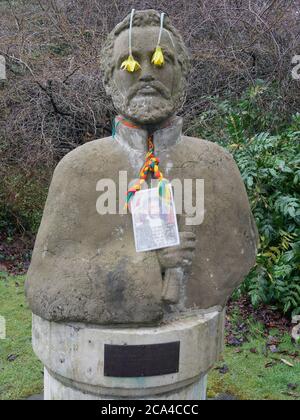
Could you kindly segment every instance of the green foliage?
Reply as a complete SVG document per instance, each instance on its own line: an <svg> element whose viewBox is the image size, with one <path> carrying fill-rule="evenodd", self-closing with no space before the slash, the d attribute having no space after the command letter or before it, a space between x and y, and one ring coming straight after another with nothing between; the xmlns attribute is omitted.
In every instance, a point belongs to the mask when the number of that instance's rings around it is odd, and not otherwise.
<svg viewBox="0 0 300 420"><path fill-rule="evenodd" d="M290 116L279 112L280 104L282 100L279 87L275 82L271 83L266 83L259 79L255 84L244 92L241 97L234 99L229 91L227 95L229 99L225 100L221 100L218 96L206 96L202 98L203 102L208 104L205 111L191 123L185 132L190 135L197 135L208 140L214 141L226 145L233 142L236 143L242 142L258 133L269 131L275 134L280 133L286 126Z"/></svg>
<svg viewBox="0 0 300 420"><path fill-rule="evenodd" d="M68 56L66 55L70 54L71 46L67 43L63 42L61 43L56 43L58 44L51 43L53 44L48 44L47 47L51 53L52 53L59 56Z"/></svg>
<svg viewBox="0 0 300 420"><path fill-rule="evenodd" d="M38 173L27 175L19 172L11 168L2 176L0 187L0 231L5 231L10 235L19 232L24 233L25 231L29 232L36 233L39 226L47 193L47 183Z"/></svg>
<svg viewBox="0 0 300 420"><path fill-rule="evenodd" d="M229 146L239 167L248 192L254 214L260 234L261 243L256 266L247 279L242 288L250 294L253 304L257 305L262 302L275 304L285 312L300 313L300 242L299 238L300 230L300 179L299 175L300 167L300 131L295 131L295 123L299 123L300 129L300 115L294 117L293 125L274 137L267 132L259 134L249 139L242 140Z"/></svg>
<svg viewBox="0 0 300 420"><path fill-rule="evenodd" d="M212 112L203 116L197 127L197 134L222 144L232 153L238 165L247 190L260 235L260 245L257 264L245 281L238 293L248 293L254 305L262 303L272 304L284 312L296 314L300 314L300 148L300 114L295 115L290 122L280 121L279 117L264 113L263 105L265 100L274 96L274 88L266 85L260 81L247 91L238 102L234 103L216 101L215 108ZM267 129L277 126L274 130Z"/></svg>

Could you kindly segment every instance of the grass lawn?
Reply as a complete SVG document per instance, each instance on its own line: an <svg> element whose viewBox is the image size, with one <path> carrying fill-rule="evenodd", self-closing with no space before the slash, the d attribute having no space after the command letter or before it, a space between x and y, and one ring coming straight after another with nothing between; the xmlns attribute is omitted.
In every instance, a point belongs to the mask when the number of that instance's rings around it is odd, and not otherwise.
<svg viewBox="0 0 300 420"><path fill-rule="evenodd" d="M271 335L281 343L278 346L278 353L274 354L266 350L266 338L264 337L262 325L260 324L251 323L250 329L251 333L248 337L249 341L238 348L226 346L222 362L218 363L217 367L210 374L209 378L208 397L213 398L220 393L224 393L232 395L239 399L246 400L300 400L300 358L296 348L291 342L291 337L287 334L282 334L277 330L270 331ZM284 363L288 362L291 366Z"/></svg>
<svg viewBox="0 0 300 420"><path fill-rule="evenodd" d="M292 345L289 334L283 334L276 330L268 332L278 344L276 354L267 349L263 325L250 320L248 320L247 342L237 347L226 346L224 358L210 374L209 379L208 397L213 398L220 393L228 393L239 399L259 400L263 399L284 400L289 399L293 400L300 399L300 359L297 353L297 348ZM33 353L31 346L31 313L25 302L24 295L24 276L10 277L0 272L0 315L6 318L7 328L7 338L0 341L0 400L21 399L42 392L43 382L43 367ZM233 316L232 322L238 322L238 313ZM290 363L293 367L286 365L281 359Z"/></svg>
<svg viewBox="0 0 300 420"><path fill-rule="evenodd" d="M24 277L7 277L0 274L0 316L5 317L6 321L6 340L0 340L0 400L22 399L34 394L41 393L43 386L43 366L37 359L32 351L31 342L31 313L25 302L24 293Z"/></svg>

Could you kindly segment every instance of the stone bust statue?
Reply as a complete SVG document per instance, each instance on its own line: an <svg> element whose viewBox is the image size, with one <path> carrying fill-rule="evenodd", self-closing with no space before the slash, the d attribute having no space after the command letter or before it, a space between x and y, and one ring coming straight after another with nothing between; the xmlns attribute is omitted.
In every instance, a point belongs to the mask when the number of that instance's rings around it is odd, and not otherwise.
<svg viewBox="0 0 300 420"><path fill-rule="evenodd" d="M149 10L135 13L132 30L133 54L140 64L141 68L138 72L129 73L119 68L128 54L128 38L129 16L115 28L109 36L102 53L103 59L104 84L107 92L111 97L118 113L146 129L151 125L156 128L178 112L184 103L185 91L190 64L188 52L184 45L181 36L166 17L164 21L164 29L161 40L165 58L165 65L161 67L152 66L151 57L157 41L159 28L160 16L156 11ZM146 91L145 87L149 85L154 89Z"/></svg>
<svg viewBox="0 0 300 420"><path fill-rule="evenodd" d="M119 68L128 54L129 15L109 35L102 54L103 60L104 85L119 115L114 136L90 142L76 149L63 158L55 170L26 282L26 295L33 313L49 321L71 321L105 325L110 324L137 325L155 323L179 313L214 307L224 307L233 290L240 284L256 261L257 234L245 189L239 172L231 155L214 143L182 135L182 119L176 116L184 101L189 67L189 56L179 33L166 16L161 39L165 62L161 67L154 66L150 61L157 41L161 15L153 10L135 12L132 24L132 54L141 67L133 73ZM131 214L121 210L115 214L99 214L96 203L99 198L99 180L108 179L115 181L118 191L122 189L120 175L126 173L128 181L137 178L138 172L144 161L149 133L153 134L155 149L167 180L204 180L204 211L200 224L187 223L188 213L177 214L181 242L177 247L139 253L135 249ZM121 193L116 204L122 210L124 197Z"/></svg>

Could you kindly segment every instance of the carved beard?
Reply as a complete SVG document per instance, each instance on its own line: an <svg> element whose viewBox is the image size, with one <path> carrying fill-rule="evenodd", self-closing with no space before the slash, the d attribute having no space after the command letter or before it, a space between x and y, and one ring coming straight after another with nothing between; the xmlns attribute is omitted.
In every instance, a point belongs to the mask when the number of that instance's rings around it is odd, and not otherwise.
<svg viewBox="0 0 300 420"><path fill-rule="evenodd" d="M130 99L121 95L119 91L116 88L111 91L112 100L117 111L126 118L140 125L156 125L166 120L176 113L181 109L184 102L185 94L183 89L179 90L176 95L172 96L168 99L162 96L152 96L148 95L140 96L135 96Z"/></svg>

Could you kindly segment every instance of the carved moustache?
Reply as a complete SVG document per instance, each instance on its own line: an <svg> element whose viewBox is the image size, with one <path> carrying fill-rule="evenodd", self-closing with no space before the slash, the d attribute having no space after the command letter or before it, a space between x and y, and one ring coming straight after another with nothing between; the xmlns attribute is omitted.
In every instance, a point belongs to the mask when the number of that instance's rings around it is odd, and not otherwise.
<svg viewBox="0 0 300 420"><path fill-rule="evenodd" d="M139 83L131 88L130 88L128 92L127 101L130 102L130 101L139 91L148 87L150 87L154 89L160 93L165 99L170 99L172 95L171 94L170 92L161 82L157 81L153 81L151 82L147 82Z"/></svg>

